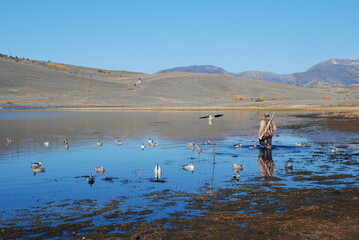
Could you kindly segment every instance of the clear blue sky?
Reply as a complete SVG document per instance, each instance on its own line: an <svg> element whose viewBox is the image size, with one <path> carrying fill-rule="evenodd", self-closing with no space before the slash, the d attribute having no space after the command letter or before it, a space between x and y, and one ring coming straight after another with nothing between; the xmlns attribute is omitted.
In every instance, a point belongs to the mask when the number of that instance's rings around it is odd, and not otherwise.
<svg viewBox="0 0 359 240"><path fill-rule="evenodd" d="M80 0L0 0L0 53L15 56L113 70L123 70L150 73L173 67L195 65L214 65L232 72L252 70L270 71L277 73L288 73L301 72L322 61L332 58L340 58L359 59L359 0L277 0L236 0L106 0L102 1Z"/></svg>

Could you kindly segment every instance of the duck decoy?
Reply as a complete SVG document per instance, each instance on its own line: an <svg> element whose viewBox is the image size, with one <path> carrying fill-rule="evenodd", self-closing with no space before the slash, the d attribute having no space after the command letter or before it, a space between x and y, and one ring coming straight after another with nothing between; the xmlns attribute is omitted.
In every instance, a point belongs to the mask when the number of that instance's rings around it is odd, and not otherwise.
<svg viewBox="0 0 359 240"><path fill-rule="evenodd" d="M295 143L295 146L302 146L302 143Z"/></svg>
<svg viewBox="0 0 359 240"><path fill-rule="evenodd" d="M257 147L256 143L253 143L252 146L249 147L249 149L256 149Z"/></svg>
<svg viewBox="0 0 359 240"><path fill-rule="evenodd" d="M234 147L237 148L241 148L242 146L242 144L235 144Z"/></svg>
<svg viewBox="0 0 359 240"><path fill-rule="evenodd" d="M95 180L92 174L91 172L87 180L88 184L91 186L94 184Z"/></svg>
<svg viewBox="0 0 359 240"><path fill-rule="evenodd" d="M337 149L332 149L331 152L334 153L339 153L339 148L335 148Z"/></svg>
<svg viewBox="0 0 359 240"><path fill-rule="evenodd" d="M289 164L286 160L285 165L285 169L288 170L292 170L293 168L293 166L290 162Z"/></svg>
<svg viewBox="0 0 359 240"><path fill-rule="evenodd" d="M150 145L148 146L152 147L156 147L157 145L157 143L152 142L148 144Z"/></svg>
<svg viewBox="0 0 359 240"><path fill-rule="evenodd" d="M157 181L159 181L161 177L162 172L161 169L160 165L158 164L156 164L156 166L154 170L154 174Z"/></svg>
<svg viewBox="0 0 359 240"><path fill-rule="evenodd" d="M190 171L193 172L194 170L194 162L191 162L191 164L185 165L183 166L184 170Z"/></svg>
<svg viewBox="0 0 359 240"><path fill-rule="evenodd" d="M43 162L32 162L31 164L31 168L37 168L41 167L42 163Z"/></svg>
<svg viewBox="0 0 359 240"><path fill-rule="evenodd" d="M7 142L7 144L13 144L14 142L15 141L9 138L6 138Z"/></svg>
<svg viewBox="0 0 359 240"><path fill-rule="evenodd" d="M103 142L98 141L97 143L96 141L96 146L103 146Z"/></svg>
<svg viewBox="0 0 359 240"><path fill-rule="evenodd" d="M51 142L47 141L45 143L44 141L44 146L47 147L51 144L49 143Z"/></svg>
<svg viewBox="0 0 359 240"><path fill-rule="evenodd" d="M238 180L240 179L240 175L239 171L235 171L233 175L233 179Z"/></svg>
<svg viewBox="0 0 359 240"><path fill-rule="evenodd" d="M67 145L69 142L67 138L64 140L63 139L63 144Z"/></svg>
<svg viewBox="0 0 359 240"><path fill-rule="evenodd" d="M67 151L69 148L69 144L65 144L64 147Z"/></svg>
<svg viewBox="0 0 359 240"><path fill-rule="evenodd" d="M142 152L143 151L145 147L145 146L142 142L141 147Z"/></svg>
<svg viewBox="0 0 359 240"><path fill-rule="evenodd" d="M203 145L210 145L210 140L207 140L203 142Z"/></svg>
<svg viewBox="0 0 359 240"><path fill-rule="evenodd" d="M104 174L105 170L103 166L99 167L97 167L96 166L95 171L100 174Z"/></svg>
<svg viewBox="0 0 359 240"><path fill-rule="evenodd" d="M38 167L40 168L34 168L32 169L34 177L35 176L36 176L37 173L41 173L45 172L45 168Z"/></svg>
<svg viewBox="0 0 359 240"><path fill-rule="evenodd" d="M153 143L153 139L149 138L148 142L149 144Z"/></svg>
<svg viewBox="0 0 359 240"><path fill-rule="evenodd" d="M199 118L202 119L209 118L209 125L212 125L212 121L215 117L216 118L223 116L223 114L214 114L212 113L210 114Z"/></svg>
<svg viewBox="0 0 359 240"><path fill-rule="evenodd" d="M189 142L185 145L191 147L195 146L195 142Z"/></svg>
<svg viewBox="0 0 359 240"><path fill-rule="evenodd" d="M115 145L120 146L118 145L122 145L122 142L118 140L115 140Z"/></svg>
<svg viewBox="0 0 359 240"><path fill-rule="evenodd" d="M198 145L196 145L197 148L197 152L198 154L202 152L202 148Z"/></svg>
<svg viewBox="0 0 359 240"><path fill-rule="evenodd" d="M311 147L311 142L310 142L306 144L305 143L305 147Z"/></svg>
<svg viewBox="0 0 359 240"><path fill-rule="evenodd" d="M238 170L236 171L243 170L244 169L244 165L234 164L233 166L233 170Z"/></svg>

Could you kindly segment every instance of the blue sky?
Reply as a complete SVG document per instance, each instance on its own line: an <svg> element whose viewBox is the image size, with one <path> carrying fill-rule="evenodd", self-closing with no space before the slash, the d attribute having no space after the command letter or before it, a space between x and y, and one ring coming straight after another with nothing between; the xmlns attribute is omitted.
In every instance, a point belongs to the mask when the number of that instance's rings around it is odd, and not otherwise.
<svg viewBox="0 0 359 240"><path fill-rule="evenodd" d="M260 1L204 0L106 0L102 1L80 0L40 0L0 0L0 53L15 56L113 70L122 70L152 73L168 68L193 65L214 65L232 72L238 72L252 70L269 71L277 73L288 73L301 72L322 61L332 58L340 58L359 59L359 1L355 0L307 0L264 0Z"/></svg>

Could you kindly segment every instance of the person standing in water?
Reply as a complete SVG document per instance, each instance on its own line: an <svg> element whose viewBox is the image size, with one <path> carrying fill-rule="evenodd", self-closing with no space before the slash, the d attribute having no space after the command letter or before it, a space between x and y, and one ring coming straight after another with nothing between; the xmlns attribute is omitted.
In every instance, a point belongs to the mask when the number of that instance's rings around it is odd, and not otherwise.
<svg viewBox="0 0 359 240"><path fill-rule="evenodd" d="M277 129L273 119L274 115L274 113L271 119L269 116L269 113L264 113L264 117L260 122L260 126L258 134L259 142L261 145L270 149L272 145L272 138L274 133Z"/></svg>

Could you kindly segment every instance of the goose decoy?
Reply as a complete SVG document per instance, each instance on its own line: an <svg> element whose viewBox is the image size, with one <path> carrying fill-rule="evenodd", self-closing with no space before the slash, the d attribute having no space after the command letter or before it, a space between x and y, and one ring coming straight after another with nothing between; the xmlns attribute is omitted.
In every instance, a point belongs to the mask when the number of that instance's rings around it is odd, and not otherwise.
<svg viewBox="0 0 359 240"><path fill-rule="evenodd" d="M285 169L288 170L292 170L293 168L293 166L290 162L289 164L286 160L285 165Z"/></svg>
<svg viewBox="0 0 359 240"><path fill-rule="evenodd" d="M156 164L156 166L154 170L154 174L157 181L159 181L161 177L161 172L162 174L161 168L159 164Z"/></svg>
<svg viewBox="0 0 359 240"><path fill-rule="evenodd" d="M97 143L96 141L96 146L103 146L103 142L98 141Z"/></svg>
<svg viewBox="0 0 359 240"><path fill-rule="evenodd" d="M43 162L32 162L31 164L31 168L37 168L41 167L42 163Z"/></svg>
<svg viewBox="0 0 359 240"><path fill-rule="evenodd" d="M185 165L183 166L184 170L185 170L189 171L194 172L194 162L191 162L191 164Z"/></svg>
<svg viewBox="0 0 359 240"><path fill-rule="evenodd" d="M69 143L68 139L64 139L66 140L63 140L63 144L67 145Z"/></svg>
<svg viewBox="0 0 359 240"><path fill-rule="evenodd" d="M203 145L210 145L210 140L207 140L203 142Z"/></svg>
<svg viewBox="0 0 359 240"><path fill-rule="evenodd" d="M234 147L237 148L241 148L242 146L242 144L235 144Z"/></svg>
<svg viewBox="0 0 359 240"><path fill-rule="evenodd" d="M233 170L240 171L238 170L243 170L244 169L244 165L234 164L233 166Z"/></svg>
<svg viewBox="0 0 359 240"><path fill-rule="evenodd" d="M69 144L65 144L64 147L67 151L69 148Z"/></svg>
<svg viewBox="0 0 359 240"><path fill-rule="evenodd" d="M311 142L310 142L306 144L305 143L305 147L311 147Z"/></svg>
<svg viewBox="0 0 359 240"><path fill-rule="evenodd" d="M240 175L239 171L235 171L233 175L233 179L238 180L240 179Z"/></svg>
<svg viewBox="0 0 359 240"><path fill-rule="evenodd" d="M148 142L149 144L153 143L153 139L149 138Z"/></svg>
<svg viewBox="0 0 359 240"><path fill-rule="evenodd" d="M95 168L96 172L100 174L104 174L105 170L103 166L99 167L97 167Z"/></svg>
<svg viewBox="0 0 359 240"><path fill-rule="evenodd" d="M145 146L142 142L141 147L142 152L143 151L145 147Z"/></svg>
<svg viewBox="0 0 359 240"><path fill-rule="evenodd" d="M7 142L7 144L13 144L14 142L15 141L9 138L6 138Z"/></svg>
<svg viewBox="0 0 359 240"><path fill-rule="evenodd" d="M335 148L337 149L332 149L331 152L334 153L339 153L339 148Z"/></svg>
<svg viewBox="0 0 359 240"><path fill-rule="evenodd" d="M156 147L157 145L157 143L152 142L148 144L150 145L148 146L152 147Z"/></svg>
<svg viewBox="0 0 359 240"><path fill-rule="evenodd" d="M115 140L115 145L120 146L118 145L122 145L122 142L118 140Z"/></svg>
<svg viewBox="0 0 359 240"><path fill-rule="evenodd" d="M195 142L189 142L185 145L191 147L195 146Z"/></svg>
<svg viewBox="0 0 359 240"><path fill-rule="evenodd" d="M91 186L94 184L95 180L91 172L90 175L87 180L88 184Z"/></svg>
<svg viewBox="0 0 359 240"><path fill-rule="evenodd" d="M215 117L216 118L223 116L223 114L214 114L212 113L210 114L199 118L202 119L209 118L209 125L212 125L212 121Z"/></svg>
<svg viewBox="0 0 359 240"><path fill-rule="evenodd" d="M295 143L295 146L302 146L302 143Z"/></svg>
<svg viewBox="0 0 359 240"><path fill-rule="evenodd" d="M202 152L202 148L198 145L196 145L197 148L197 152L198 154Z"/></svg>
<svg viewBox="0 0 359 240"><path fill-rule="evenodd" d="M47 147L50 145L49 141L45 141L47 142L44 142L44 146Z"/></svg>

